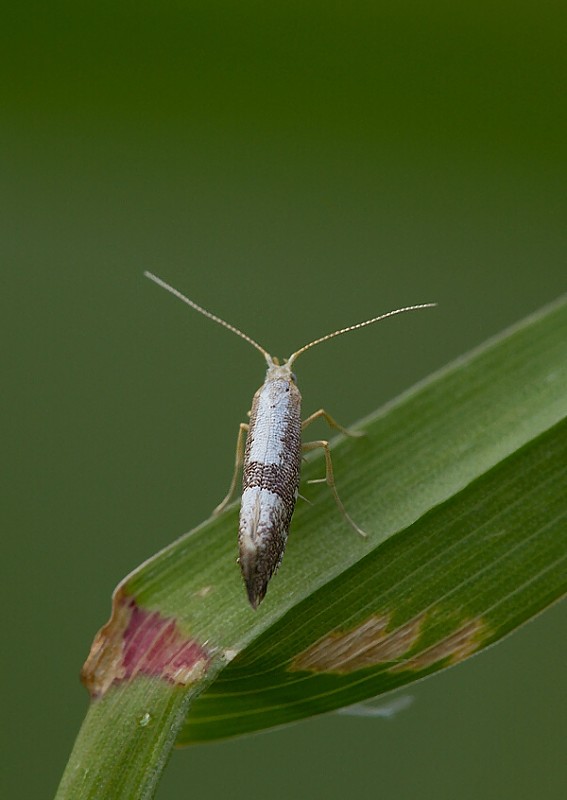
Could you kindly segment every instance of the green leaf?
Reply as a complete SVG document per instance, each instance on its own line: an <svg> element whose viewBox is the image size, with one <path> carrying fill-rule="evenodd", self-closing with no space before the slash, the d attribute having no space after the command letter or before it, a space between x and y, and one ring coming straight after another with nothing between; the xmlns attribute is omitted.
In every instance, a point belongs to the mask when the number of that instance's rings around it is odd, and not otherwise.
<svg viewBox="0 0 567 800"><path fill-rule="evenodd" d="M460 661L504 636L566 593L567 577L567 301L561 300L438 373L362 423L365 439L336 441L333 452L336 483L350 514L370 535L363 541L346 527L324 485L303 490L314 503L297 507L285 560L257 613L250 610L235 562L237 508L203 524L148 561L126 579L115 595L113 618L96 640L85 674L92 692L99 695L92 703L60 788L60 797L150 797L175 736L179 745L239 735L307 717L379 695ZM320 477L323 469L320 458L306 464L304 478Z"/></svg>

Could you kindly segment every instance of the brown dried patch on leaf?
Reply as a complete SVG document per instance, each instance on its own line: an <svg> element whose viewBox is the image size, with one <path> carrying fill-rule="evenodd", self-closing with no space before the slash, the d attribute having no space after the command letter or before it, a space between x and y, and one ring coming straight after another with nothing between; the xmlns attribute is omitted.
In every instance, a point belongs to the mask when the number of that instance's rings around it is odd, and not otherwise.
<svg viewBox="0 0 567 800"><path fill-rule="evenodd" d="M396 629L388 630L390 614L374 615L353 629L345 632L334 632L324 637L297 656L292 663L291 669L340 674L346 674L373 666L398 660L414 646L419 636L424 616L418 616Z"/></svg>
<svg viewBox="0 0 567 800"><path fill-rule="evenodd" d="M127 596L120 587L114 594L111 618L95 637L91 650L81 672L81 679L92 697L101 697L112 685L131 680L139 674L161 678L175 684L187 685L196 681L204 674L209 661L209 654L199 643L184 636L180 630L175 619L165 617L156 611L149 611L138 606L134 598Z"/></svg>
<svg viewBox="0 0 567 800"><path fill-rule="evenodd" d="M408 670L419 671L427 668L439 662L448 660L447 666L453 665L462 661L474 653L488 636L489 630L485 622L481 619L474 619L461 626L448 636L402 663L396 665L391 668L389 672L396 673Z"/></svg>

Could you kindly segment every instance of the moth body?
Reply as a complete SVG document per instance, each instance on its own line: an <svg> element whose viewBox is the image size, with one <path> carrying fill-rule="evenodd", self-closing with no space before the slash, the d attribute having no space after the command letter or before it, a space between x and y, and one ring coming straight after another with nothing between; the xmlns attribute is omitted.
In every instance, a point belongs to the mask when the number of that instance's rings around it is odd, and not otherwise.
<svg viewBox="0 0 567 800"><path fill-rule="evenodd" d="M430 303L407 306L332 332L305 345L295 352L282 364L248 335L200 306L151 272L144 272L148 278L200 313L236 334L261 352L268 366L265 380L254 396L248 423L241 423L237 441L235 467L228 494L213 513L221 513L233 498L239 473L242 468L242 493L238 535L240 568L251 606L255 609L265 596L269 581L281 563L298 494L302 452L320 448L325 452L326 476L313 482L326 482L344 519L362 536L367 536L349 516L340 499L335 484L329 442L323 439L302 444L302 430L314 420L323 419L332 427L349 436L360 436L342 427L322 408L301 421L301 397L292 368L293 363L303 353L312 347L337 336L369 325L397 314L434 306Z"/></svg>
<svg viewBox="0 0 567 800"><path fill-rule="evenodd" d="M253 398L243 462L242 496L239 523L239 561L249 600L254 609L265 596L269 581L281 562L299 489L301 461L301 396L290 370L273 364L269 369L265 381Z"/></svg>

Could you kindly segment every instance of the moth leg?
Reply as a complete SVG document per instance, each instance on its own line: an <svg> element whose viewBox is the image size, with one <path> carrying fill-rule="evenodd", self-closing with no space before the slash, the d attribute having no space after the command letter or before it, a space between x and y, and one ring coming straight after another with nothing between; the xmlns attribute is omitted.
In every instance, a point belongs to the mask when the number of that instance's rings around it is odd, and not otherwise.
<svg viewBox="0 0 567 800"><path fill-rule="evenodd" d="M336 421L327 411L321 408L309 416L302 422L302 429L305 429L306 427L317 419L322 418L325 420L330 427L335 429L350 437L357 438L365 435L364 432L356 432L345 428L338 423Z"/></svg>
<svg viewBox="0 0 567 800"><path fill-rule="evenodd" d="M301 445L304 451L309 451L320 447L324 450L326 462L326 477L323 479L316 479L308 483L315 483L326 482L332 493L339 510L347 522L357 533L366 538L367 534L354 522L347 512L339 496L336 488L332 464L331 454L328 441L324 440L318 440Z"/></svg>
<svg viewBox="0 0 567 800"><path fill-rule="evenodd" d="M249 429L248 423L240 423L237 439L234 471L228 493L222 501L213 511L213 515L215 516L221 513L231 501L236 490L237 482L239 473L242 466L244 453L244 438Z"/></svg>

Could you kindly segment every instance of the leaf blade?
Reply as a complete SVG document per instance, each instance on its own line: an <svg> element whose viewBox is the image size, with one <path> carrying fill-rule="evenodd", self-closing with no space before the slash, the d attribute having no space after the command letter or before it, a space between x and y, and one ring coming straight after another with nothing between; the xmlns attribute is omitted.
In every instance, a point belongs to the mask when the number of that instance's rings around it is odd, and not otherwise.
<svg viewBox="0 0 567 800"><path fill-rule="evenodd" d="M372 534L365 543L346 530L323 486L314 491L315 506L298 508L284 563L258 613L250 611L236 566L236 508L204 523L143 564L122 582L115 596L114 612L135 609L161 633L166 630L191 653L205 652L202 671L178 670L159 637L161 652L152 660L138 647L139 664L125 664L122 635L132 620L125 617L122 629L113 621L115 641L105 634L99 644L110 651L111 672L106 693L91 704L57 797L151 797L175 737L183 744L246 733L357 702L424 676L495 641L565 592L565 502L564 482L565 400L567 393L567 298L563 298L433 376L363 422L367 436L361 441L339 440L334 448L335 475L348 512ZM501 553L484 573L469 576L468 614L457 616L458 604L424 618L407 604L420 598L416 576L425 569L420 548L430 543L432 582L421 581L421 614L446 594L456 599L454 579L474 555L464 549L459 560L447 560L450 549L442 539L423 536L423 528L439 515L453 513L465 499L469 516L480 485L484 500L515 488L519 466L526 458L533 468L524 491L516 500L499 498L512 521L527 520L528 530L545 531L543 550L523 551L520 536L509 556L506 583L501 580L499 625L489 624L473 606L475 579L485 600L498 584ZM322 660L316 644L334 633L347 638L340 669ZM363 595L359 592L369 568L372 579L385 574L407 593L382 594L369 583ZM535 485L546 499L543 508L556 515L547 528L538 523L538 507L528 489ZM320 461L306 464L305 478L318 477ZM374 649L374 662L365 666L358 651ZM484 544L505 543L494 528ZM403 550L407 539L411 539L413 563ZM148 712L156 726L141 724ZM551 471L546 485L542 464ZM385 637L390 660L384 663Z"/></svg>
<svg viewBox="0 0 567 800"><path fill-rule="evenodd" d="M195 702L177 743L209 740L283 724L305 716L305 706L320 713L380 695L444 668L491 644L567 592L567 503L564 489L567 482L567 421L563 421L419 522L359 564L291 611L230 665L206 693ZM416 590L406 573L404 590L396 574L387 575L392 564L402 563L407 574L408 560L413 580L419 582L419 572L437 576ZM527 508L533 516L527 528L524 523ZM351 615L344 611L353 597ZM479 554L479 543L489 547ZM298 640L304 648L298 656ZM374 630L367 624L376 619Z"/></svg>

